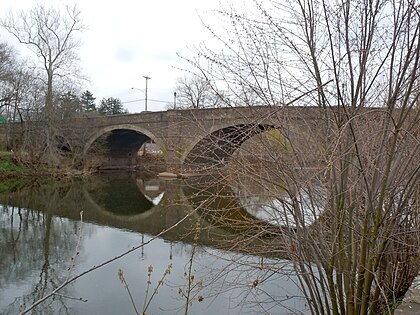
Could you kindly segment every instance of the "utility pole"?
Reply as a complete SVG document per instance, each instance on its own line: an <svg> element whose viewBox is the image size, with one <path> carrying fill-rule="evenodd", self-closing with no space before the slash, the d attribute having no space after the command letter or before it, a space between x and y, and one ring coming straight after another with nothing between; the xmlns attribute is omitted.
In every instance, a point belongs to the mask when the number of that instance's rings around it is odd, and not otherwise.
<svg viewBox="0 0 420 315"><path fill-rule="evenodd" d="M173 94L174 96L174 100L173 105L174 103L174 109L176 109L176 94L177 96L176 90Z"/></svg>
<svg viewBox="0 0 420 315"><path fill-rule="evenodd" d="M145 111L147 111L147 107L148 95L148 80L152 78L148 76L142 76L144 77L146 81L145 94Z"/></svg>

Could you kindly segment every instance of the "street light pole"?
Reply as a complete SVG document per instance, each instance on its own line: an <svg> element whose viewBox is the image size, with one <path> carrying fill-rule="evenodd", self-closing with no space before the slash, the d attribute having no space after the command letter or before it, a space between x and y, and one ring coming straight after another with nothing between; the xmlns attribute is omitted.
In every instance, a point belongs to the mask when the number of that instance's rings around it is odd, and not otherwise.
<svg viewBox="0 0 420 315"><path fill-rule="evenodd" d="M145 111L147 111L147 106L148 96L147 92L148 94L148 80L152 78L148 76L142 76L144 77L146 81L145 94Z"/></svg>
<svg viewBox="0 0 420 315"><path fill-rule="evenodd" d="M142 89L140 89L135 87L131 87L131 90L136 90L142 92L144 95L145 91ZM143 101L143 99L142 99L138 101Z"/></svg>

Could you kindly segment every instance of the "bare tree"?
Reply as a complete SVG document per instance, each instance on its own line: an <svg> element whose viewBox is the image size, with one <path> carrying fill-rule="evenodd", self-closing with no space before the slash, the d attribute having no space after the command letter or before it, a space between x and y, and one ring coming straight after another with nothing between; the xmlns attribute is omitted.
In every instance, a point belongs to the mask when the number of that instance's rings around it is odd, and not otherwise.
<svg viewBox="0 0 420 315"><path fill-rule="evenodd" d="M15 53L12 47L11 47L6 43L2 42L1 44L0 42L0 80L2 81L7 80L9 76L11 71L10 70L14 62L14 57Z"/></svg>
<svg viewBox="0 0 420 315"><path fill-rule="evenodd" d="M45 103L43 114L48 123L48 129L41 138L46 141L40 146L41 154L48 164L52 164L56 163L56 157L55 132L53 127L55 95L60 95L59 91L54 92L54 89L66 79L70 77L77 77L80 72L76 67L78 59L77 50L80 46L80 41L75 37L77 33L83 29L80 13L75 6L66 6L64 11L52 7L48 7L38 4L27 12L9 13L8 17L0 20L0 24L20 42L25 45L33 52L40 62L40 67L45 74L43 80L45 87ZM29 131L25 134L32 136Z"/></svg>
<svg viewBox="0 0 420 315"><path fill-rule="evenodd" d="M242 91L251 91L257 103L272 106L295 104L316 107L316 114L304 116L295 117L291 109L288 116L274 114L264 118L256 112L249 125L229 130L229 139L223 131L208 139L207 146L213 143L214 148L201 152L213 152L212 159L220 159L220 165L225 165L225 156L235 150L242 154L241 158L230 159L228 174L223 168L222 178L233 187L254 183L262 189L245 203L231 207L270 209L270 224L252 223L247 230L239 220L238 208L223 212L223 216L212 208L221 193L210 191L197 207L218 224L241 230L246 240L236 241L232 247L240 248L242 244L256 244L241 249L255 255L270 256L276 253L291 260L299 279L301 289L313 314L365 314L392 313L392 304L402 296L419 270L419 197L420 167L418 159L420 152L420 114L418 106L419 92L418 85L420 53L420 10L415 2L378 0L366 2L294 1L255 1L251 11L228 7L218 12L230 21L230 27L219 33L208 25L208 29L224 44L222 53L203 46L197 52L197 58L189 60L210 80L223 80L231 95L243 97ZM283 137L260 137L258 150L239 148L240 144L251 136L267 129L262 122L270 120L269 128L278 128ZM268 206L260 208L255 200L263 196ZM279 266L269 266L267 270L277 274L283 269ZM279 149L272 149L277 140ZM269 169L262 171L262 165Z"/></svg>
<svg viewBox="0 0 420 315"><path fill-rule="evenodd" d="M178 78L176 88L176 107L181 108L195 108L214 107L218 107L223 105L223 99L219 92L215 88L206 78L201 77L194 75L190 77L184 77Z"/></svg>
<svg viewBox="0 0 420 315"><path fill-rule="evenodd" d="M2 112L8 104L9 105L12 97L10 90L10 82L12 81L13 69L16 60L15 57L15 53L12 47L11 47L5 43L0 43L0 103L0 108Z"/></svg>
<svg viewBox="0 0 420 315"><path fill-rule="evenodd" d="M16 15L10 12L8 17L0 20L0 24L21 43L28 46L34 53L41 62L42 67L45 71L46 97L45 103L47 119L51 119L53 111L53 86L54 78L63 76L76 75L73 67L77 65L78 57L76 52L80 45L80 41L75 38L76 33L83 29L80 13L75 6L67 6L64 13L58 9L41 5L37 5L28 12L20 12Z"/></svg>

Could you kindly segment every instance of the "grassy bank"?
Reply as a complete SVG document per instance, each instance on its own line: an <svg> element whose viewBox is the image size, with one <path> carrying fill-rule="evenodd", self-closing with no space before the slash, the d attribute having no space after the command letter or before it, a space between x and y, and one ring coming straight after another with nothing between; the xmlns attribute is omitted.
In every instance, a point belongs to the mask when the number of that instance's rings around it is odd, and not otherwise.
<svg viewBox="0 0 420 315"><path fill-rule="evenodd" d="M14 157L13 153L0 151L0 192L9 191L15 189L24 185L31 181L30 175L37 173L35 170L19 163L17 161Z"/></svg>
<svg viewBox="0 0 420 315"><path fill-rule="evenodd" d="M25 175L36 172L35 171L35 170L27 166L18 163L14 156L12 152L0 152L0 176L12 176Z"/></svg>
<svg viewBox="0 0 420 315"><path fill-rule="evenodd" d="M88 175L92 173L92 171L85 170L80 170L64 166L66 165L64 162L62 167L49 167L45 164L40 163L36 164L29 162L27 163L18 157L12 152L4 151L0 151L0 178L32 177L64 177L83 176Z"/></svg>

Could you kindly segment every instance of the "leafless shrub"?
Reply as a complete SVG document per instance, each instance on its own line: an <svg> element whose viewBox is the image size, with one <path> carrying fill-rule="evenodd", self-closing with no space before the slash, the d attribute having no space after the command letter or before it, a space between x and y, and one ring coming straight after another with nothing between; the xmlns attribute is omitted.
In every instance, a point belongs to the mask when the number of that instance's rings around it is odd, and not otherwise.
<svg viewBox="0 0 420 315"><path fill-rule="evenodd" d="M402 296L419 270L419 148L419 131L418 84L420 53L420 16L417 5L410 1L393 2L387 1L331 3L327 1L295 1L284 4L276 1L254 2L254 10L245 13L231 7L226 8L220 12L232 25L222 35L208 27L224 46L223 54L202 46L192 63L212 82L219 80L240 100L242 90L252 91L259 104L274 106L297 104L319 107L316 122L300 117L305 124L298 124L298 117L279 117L273 128L281 131L283 147L275 151L272 140L260 136L259 143L242 147L243 142L264 125L264 120L255 119L243 125L213 133L202 146L192 152L191 160L213 165L212 169L223 170L207 186L202 182L191 182L190 199L209 220L220 227L239 231L241 236L227 247L256 255L286 257L293 263L302 291L313 314L366 314L391 313L389 303ZM220 185L229 191L224 198ZM262 219L255 216L266 212ZM218 209L223 201L223 210Z"/></svg>

